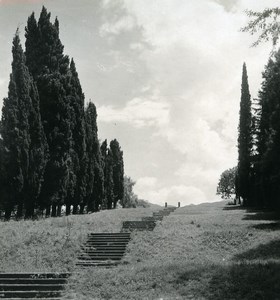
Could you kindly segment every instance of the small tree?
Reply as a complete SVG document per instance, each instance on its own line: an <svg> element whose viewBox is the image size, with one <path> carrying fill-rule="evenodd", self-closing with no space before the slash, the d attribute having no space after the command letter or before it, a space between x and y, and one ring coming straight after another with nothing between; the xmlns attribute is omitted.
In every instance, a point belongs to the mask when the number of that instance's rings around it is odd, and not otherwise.
<svg viewBox="0 0 280 300"><path fill-rule="evenodd" d="M137 205L138 201L138 197L133 191L133 186L134 186L136 182L131 179L130 177L126 176L124 176L124 195L122 200L121 201L121 205L125 208L134 207L134 209Z"/></svg>
<svg viewBox="0 0 280 300"><path fill-rule="evenodd" d="M235 185L237 171L237 167L236 167L225 170L221 175L218 183L217 190L217 194L222 196L221 197L224 199L231 199L236 192Z"/></svg>

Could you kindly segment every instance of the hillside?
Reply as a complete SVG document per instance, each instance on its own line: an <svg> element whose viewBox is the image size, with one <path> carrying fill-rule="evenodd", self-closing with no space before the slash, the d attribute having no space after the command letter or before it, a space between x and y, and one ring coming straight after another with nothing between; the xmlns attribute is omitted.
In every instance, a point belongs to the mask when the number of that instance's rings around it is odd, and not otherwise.
<svg viewBox="0 0 280 300"><path fill-rule="evenodd" d="M54 272L59 271L73 271L75 264L75 258L80 250L80 245L86 240L88 232L120 232L123 220L137 220L144 216L151 214L156 208L140 208L124 209L108 210L86 215L73 215L66 217L42 219L38 221L20 221L0 222L0 270L3 272L29 272L50 271Z"/></svg>
<svg viewBox="0 0 280 300"><path fill-rule="evenodd" d="M152 215L153 208L119 209L91 214L47 219L38 221L2 222L0 234L0 267L2 272L10 272L69 271L73 273L66 291L65 299L196 299L280 299L280 242L279 238L280 224L275 215L269 212L248 211L235 206L226 206L225 201L210 204L192 205L180 208L157 224L153 232L145 232L133 233L123 264L111 269L98 268L80 269L75 268L75 258L80 250L80 246L89 232L119 232L123 220L139 220L143 216Z"/></svg>
<svg viewBox="0 0 280 300"><path fill-rule="evenodd" d="M225 207L224 201L211 204L193 205L181 208L158 224L153 232L134 233L134 236L125 259L126 264L112 269L91 269L80 271L72 277L67 297L74 299L280 299L280 288L279 284L280 276L280 242L279 237L280 223L272 220L276 217L271 213L251 212L231 206Z"/></svg>

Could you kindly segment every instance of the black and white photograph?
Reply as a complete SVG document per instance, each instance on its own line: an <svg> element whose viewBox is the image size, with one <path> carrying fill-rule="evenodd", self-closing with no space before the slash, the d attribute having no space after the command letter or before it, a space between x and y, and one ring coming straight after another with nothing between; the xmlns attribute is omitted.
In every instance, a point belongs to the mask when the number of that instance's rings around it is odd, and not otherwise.
<svg viewBox="0 0 280 300"><path fill-rule="evenodd" d="M104 300L280 300L280 0L0 0L0 299Z"/></svg>

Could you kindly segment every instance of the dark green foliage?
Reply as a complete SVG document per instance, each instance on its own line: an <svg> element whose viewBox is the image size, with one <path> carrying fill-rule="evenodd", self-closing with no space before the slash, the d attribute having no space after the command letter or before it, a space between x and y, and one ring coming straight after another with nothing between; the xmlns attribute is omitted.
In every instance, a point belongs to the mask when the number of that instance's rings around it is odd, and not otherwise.
<svg viewBox="0 0 280 300"><path fill-rule="evenodd" d="M114 199L113 204L115 208L116 206L117 200L122 202L124 195L124 172L123 157L123 153L117 140L115 138L114 140L110 142L110 150L112 157L113 178L113 183L114 189L113 187Z"/></svg>
<svg viewBox="0 0 280 300"><path fill-rule="evenodd" d="M87 163L86 172L86 202L88 206L88 211L94 211L98 210L99 205L103 206L104 198L104 163L98 139L96 118L97 120L96 106L90 102L86 110L86 155L87 155L86 159Z"/></svg>
<svg viewBox="0 0 280 300"><path fill-rule="evenodd" d="M4 207L6 219L9 219L13 210L17 211L17 217L33 218L38 208L42 212L46 209L46 216L60 216L62 205L66 204L66 214L70 213L71 205L74 213L83 213L86 206L87 211L97 211L100 207L107 208L115 207L117 201L123 199L123 163L122 152L117 141L113 140L107 150L107 142L100 148L98 137L96 106L91 102L85 110L83 93L74 61L69 62L69 58L63 52L64 48L59 37L59 23L57 18L51 23L51 15L43 6L38 23L33 12L28 19L26 29L26 53L23 52L17 32L13 42L13 57L8 96L4 101L0 126L0 209Z"/></svg>
<svg viewBox="0 0 280 300"><path fill-rule="evenodd" d="M30 91L32 102L32 108L29 116L30 138L29 160L28 179L25 185L25 199L27 200L26 205L26 212L25 217L29 218L34 216L34 209L41 204L37 201L40 194L44 176L45 170L46 165L48 157L48 147L46 138L41 121L41 118L39 106L39 97L37 89L34 83L32 83Z"/></svg>
<svg viewBox="0 0 280 300"><path fill-rule="evenodd" d="M28 67L37 84L40 100L40 112L49 149L49 160L47 164L43 186L40 201L43 207L47 207L51 204L59 205L64 203L66 197L74 194L76 183L76 177L73 159L73 148L71 110L68 85L69 77L69 58L63 54L63 46L59 38L59 31L58 20L53 25L50 20L50 13L43 7L38 23L37 24L33 14L29 17L26 29L26 54ZM55 215L55 209L51 215Z"/></svg>
<svg viewBox="0 0 280 300"><path fill-rule="evenodd" d="M102 160L103 162L104 182L104 198L102 204L102 208L107 209L105 208L109 209L113 208L114 198L114 191L113 170L113 160L111 151L107 146L107 140L105 140L101 145L100 149L101 149Z"/></svg>
<svg viewBox="0 0 280 300"><path fill-rule="evenodd" d="M68 97L70 106L71 114L71 129L73 142L71 154L72 162L72 169L71 171L73 180L71 181L76 185L69 188L70 192L67 198L67 203L71 203L75 204L84 203L85 198L86 194L86 144L85 140L86 134L85 122L84 101L84 97L74 62L72 58L70 65L70 70L68 86Z"/></svg>
<svg viewBox="0 0 280 300"><path fill-rule="evenodd" d="M219 182L217 188L217 193L219 196L220 194L223 199L229 199L233 197L231 196L234 196L236 192L235 189L236 179L237 167L233 167L235 168L228 169L226 170L221 174Z"/></svg>
<svg viewBox="0 0 280 300"><path fill-rule="evenodd" d="M39 194L46 161L46 144L39 113L38 93L31 77L25 63L25 59L19 38L18 33L16 33L13 43L13 53L12 72L10 79L8 98L4 99L4 105L2 110L1 133L3 140L2 154L5 159L3 168L5 169L6 181L6 196L4 200L7 218L9 218L10 212L17 203L17 216L21 217L23 213L23 206L30 208L34 206L37 198Z"/></svg>
<svg viewBox="0 0 280 300"><path fill-rule="evenodd" d="M250 180L252 148L252 124L251 103L251 99L249 91L247 72L245 62L243 66L242 79L241 91L240 112L239 126L238 147L238 158L237 179L236 192L238 197L242 196L245 205L249 205L250 195Z"/></svg>
<svg viewBox="0 0 280 300"><path fill-rule="evenodd" d="M256 175L257 185L256 187L259 191L259 201L263 206L275 207L279 206L279 202L280 190L279 186L280 182L280 116L280 104L279 100L280 94L280 78L279 74L280 66L280 51L275 53L274 57L270 59L263 74L263 81L261 90L259 94L259 100L261 111L259 124L258 147L258 151L259 155L258 160L258 172Z"/></svg>

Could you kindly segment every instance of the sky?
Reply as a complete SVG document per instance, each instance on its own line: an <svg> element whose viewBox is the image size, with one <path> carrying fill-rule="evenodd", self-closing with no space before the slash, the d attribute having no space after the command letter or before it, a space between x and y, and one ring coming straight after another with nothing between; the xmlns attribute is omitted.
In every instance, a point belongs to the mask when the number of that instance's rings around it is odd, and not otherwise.
<svg viewBox="0 0 280 300"><path fill-rule="evenodd" d="M52 20L57 16L60 23L60 38L65 47L64 53L74 58L87 103L91 101L97 105L99 136L100 140L115 138L119 141L124 154L125 173L136 182L134 190L138 197L162 205L166 202L176 206L178 201L183 205L217 201L216 188L221 172L237 165L237 135L242 65L246 61L251 96L256 99L261 82L261 74L268 60L271 49L271 43L262 44L256 48L249 47L256 38L246 33L240 32L240 27L246 25L248 19L244 13L245 9L259 10L280 5L278 0L107 0L0 0L0 106L7 95L9 75L11 71L11 52L12 40L16 30L19 26L21 39L24 46L24 30L28 16L34 11L37 19L43 4L51 12Z"/></svg>

